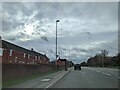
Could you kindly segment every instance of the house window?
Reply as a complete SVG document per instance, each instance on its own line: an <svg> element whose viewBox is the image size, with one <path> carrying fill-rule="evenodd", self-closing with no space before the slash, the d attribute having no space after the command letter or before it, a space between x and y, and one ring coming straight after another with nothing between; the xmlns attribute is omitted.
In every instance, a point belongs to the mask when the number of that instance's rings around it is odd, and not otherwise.
<svg viewBox="0 0 120 90"><path fill-rule="evenodd" d="M35 56L35 60L37 60L37 56Z"/></svg>
<svg viewBox="0 0 120 90"><path fill-rule="evenodd" d="M30 58L30 55L28 53L28 58Z"/></svg>
<svg viewBox="0 0 120 90"><path fill-rule="evenodd" d="M15 57L15 62L17 62L17 57Z"/></svg>
<svg viewBox="0 0 120 90"><path fill-rule="evenodd" d="M10 56L12 56L12 50L10 50Z"/></svg>
<svg viewBox="0 0 120 90"><path fill-rule="evenodd" d="M3 54L3 51L1 47L0 49L0 56L4 55Z"/></svg>
<svg viewBox="0 0 120 90"><path fill-rule="evenodd" d="M43 58L41 55L40 59L42 60Z"/></svg>
<svg viewBox="0 0 120 90"><path fill-rule="evenodd" d="M25 52L24 55L24 59L26 55L26 54Z"/></svg>

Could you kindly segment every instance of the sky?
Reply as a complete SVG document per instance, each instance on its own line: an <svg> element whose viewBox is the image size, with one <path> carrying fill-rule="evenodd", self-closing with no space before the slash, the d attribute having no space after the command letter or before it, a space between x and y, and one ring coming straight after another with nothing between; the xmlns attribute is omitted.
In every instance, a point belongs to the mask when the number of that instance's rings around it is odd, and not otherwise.
<svg viewBox="0 0 120 90"><path fill-rule="evenodd" d="M33 48L34 50L43 54L45 54L49 57L51 61L56 59L55 58L56 36L56 20L60 20L60 22L57 22L58 46L58 53L61 58L66 58L73 61L75 63L79 63L83 61L87 61L88 57L95 56L95 54L99 53L104 49L108 51L108 55L111 56L117 55L118 51L118 3L116 2L3 2L2 5L2 31L0 31L1 35L3 39L10 42L23 47L29 49Z"/></svg>

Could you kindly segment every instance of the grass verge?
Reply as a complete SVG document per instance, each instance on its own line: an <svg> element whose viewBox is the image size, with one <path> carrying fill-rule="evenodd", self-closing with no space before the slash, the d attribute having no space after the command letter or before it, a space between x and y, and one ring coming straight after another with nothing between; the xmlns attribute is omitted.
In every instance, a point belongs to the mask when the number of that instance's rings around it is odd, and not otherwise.
<svg viewBox="0 0 120 90"><path fill-rule="evenodd" d="M10 80L2 81L2 88L6 88L11 86L14 85L22 83L26 81L31 80L36 78L41 77L45 75L51 74L59 71L63 69L56 69L54 70L42 73L36 73L32 75L25 77L20 78L15 80Z"/></svg>

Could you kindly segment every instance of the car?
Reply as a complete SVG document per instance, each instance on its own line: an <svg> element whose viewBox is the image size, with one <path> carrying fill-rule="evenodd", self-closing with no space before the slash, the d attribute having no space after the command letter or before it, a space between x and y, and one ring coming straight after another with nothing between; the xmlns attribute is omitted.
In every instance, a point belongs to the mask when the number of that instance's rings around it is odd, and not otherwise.
<svg viewBox="0 0 120 90"><path fill-rule="evenodd" d="M79 64L75 64L74 66L74 70L81 70L81 65Z"/></svg>

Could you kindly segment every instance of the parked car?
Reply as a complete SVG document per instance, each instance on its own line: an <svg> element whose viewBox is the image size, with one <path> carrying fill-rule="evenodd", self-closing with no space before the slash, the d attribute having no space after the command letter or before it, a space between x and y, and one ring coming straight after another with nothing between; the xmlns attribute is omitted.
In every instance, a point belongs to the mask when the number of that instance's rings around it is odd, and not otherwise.
<svg viewBox="0 0 120 90"><path fill-rule="evenodd" d="M79 64L75 64L74 66L74 70L81 70L81 65Z"/></svg>

